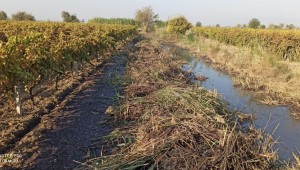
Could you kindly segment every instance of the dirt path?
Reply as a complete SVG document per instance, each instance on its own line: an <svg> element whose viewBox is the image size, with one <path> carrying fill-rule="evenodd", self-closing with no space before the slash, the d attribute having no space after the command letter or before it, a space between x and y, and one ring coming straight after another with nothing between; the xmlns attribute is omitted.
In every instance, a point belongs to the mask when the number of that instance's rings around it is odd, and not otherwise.
<svg viewBox="0 0 300 170"><path fill-rule="evenodd" d="M114 97L118 94L121 89L121 85L113 84L111 80L115 78L116 75L121 75L124 73L125 65L125 56L116 56L112 58L111 63L104 66L102 73L98 72L87 78L81 88L86 88L83 90L77 89L78 92L74 94L63 102L52 113L47 116L43 117L42 122L38 127L28 134L19 142L17 144L13 151L21 153L24 158L21 161L21 165L13 166L19 168L24 169L73 169L80 164L74 161L83 162L88 153L95 154L95 152L99 152L99 149L93 144L97 138L107 135L114 128L104 122L109 119L109 116L105 114L106 109L110 106L114 104Z"/></svg>

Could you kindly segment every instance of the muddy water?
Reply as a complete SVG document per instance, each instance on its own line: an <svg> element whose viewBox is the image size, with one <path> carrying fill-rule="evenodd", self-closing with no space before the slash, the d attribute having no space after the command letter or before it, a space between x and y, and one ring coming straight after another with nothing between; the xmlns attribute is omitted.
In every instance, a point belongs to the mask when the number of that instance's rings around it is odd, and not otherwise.
<svg viewBox="0 0 300 170"><path fill-rule="evenodd" d="M221 95L222 99L228 102L230 109L236 110L248 114L253 114L256 119L253 123L259 128L266 128L265 132L270 134L274 132L273 137L278 140L279 143L275 145L275 149L278 149L280 160L286 160L293 159L292 152L298 153L296 149L300 149L300 121L292 118L289 113L289 109L287 107L277 106L271 106L262 104L258 102L250 92L234 87L234 83L232 79L225 74L210 67L202 61L194 59L188 64L183 66L183 71L192 71L196 75L200 75L208 77L206 81L201 83L203 87L209 90L217 91Z"/></svg>

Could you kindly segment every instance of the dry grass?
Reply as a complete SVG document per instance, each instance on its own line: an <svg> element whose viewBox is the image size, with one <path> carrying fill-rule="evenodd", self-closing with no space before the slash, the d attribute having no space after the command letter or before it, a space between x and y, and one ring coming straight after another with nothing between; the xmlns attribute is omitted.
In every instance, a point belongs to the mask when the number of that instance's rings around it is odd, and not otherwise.
<svg viewBox="0 0 300 170"><path fill-rule="evenodd" d="M294 155L295 161L296 162L292 165L291 166L289 169L292 170L299 170L300 168L300 157L296 155Z"/></svg>
<svg viewBox="0 0 300 170"><path fill-rule="evenodd" d="M285 167L281 169L288 170L299 170L300 168L300 159L299 155L300 153L298 150L298 154L293 154L294 158L294 161L292 162L285 163L287 164L286 167Z"/></svg>
<svg viewBox="0 0 300 170"><path fill-rule="evenodd" d="M266 52L259 46L248 48L241 48L230 46L211 40L200 38L198 41L190 42L186 39L179 41L178 45L187 48L192 49L194 53L210 62L213 66L225 71L233 76L236 84L237 85L249 90L255 91L260 100L264 103L278 105L288 105L293 107L292 113L296 118L300 118L300 63L279 60L276 56Z"/></svg>
<svg viewBox="0 0 300 170"><path fill-rule="evenodd" d="M234 121L235 114L228 112L224 104L219 100L218 95L203 88L189 83L189 81L180 70L182 62L179 57L173 54L171 50L163 49L159 43L147 40L145 40L136 45L137 49L127 68L127 73L133 82L126 87L124 99L121 106L115 106L114 113L115 117L122 120L130 120L131 126L122 129L118 129L106 138L106 145L111 145L110 152L104 151L101 153L111 153L90 160L83 164L83 168L87 167L99 169L242 169L267 169L274 165L277 159L277 154L271 149L274 143L271 137L263 134L251 126L247 129L242 128L238 122Z"/></svg>

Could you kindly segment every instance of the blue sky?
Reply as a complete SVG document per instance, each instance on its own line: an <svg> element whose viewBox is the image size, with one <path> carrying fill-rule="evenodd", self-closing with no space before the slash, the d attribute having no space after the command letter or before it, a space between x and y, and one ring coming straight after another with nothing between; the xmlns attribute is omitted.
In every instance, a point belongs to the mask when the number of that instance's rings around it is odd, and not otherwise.
<svg viewBox="0 0 300 170"><path fill-rule="evenodd" d="M280 23L288 24L292 23L300 27L300 12L299 8L300 4L300 0L185 0L118 0L0 0L0 9L6 12L9 16L18 11L25 11L34 15L37 20L52 20L61 21L61 16L60 15L63 10L76 14L81 19L87 20L96 17L124 17L133 18L136 10L149 5L153 7L154 11L159 14L159 15L162 20L166 20L170 17L180 15L184 15L192 22L200 21L205 25L212 25L219 24L223 26L234 26L240 23L240 24L247 23L252 18L258 18L262 23L267 25L271 23L279 24Z"/></svg>

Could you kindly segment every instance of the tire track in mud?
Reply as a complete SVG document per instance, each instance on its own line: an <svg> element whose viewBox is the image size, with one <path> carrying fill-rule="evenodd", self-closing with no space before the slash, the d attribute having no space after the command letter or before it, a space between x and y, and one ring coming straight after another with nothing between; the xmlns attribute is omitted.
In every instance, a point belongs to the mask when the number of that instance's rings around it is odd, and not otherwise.
<svg viewBox="0 0 300 170"><path fill-rule="evenodd" d="M11 166L12 168L29 169L73 169L80 164L77 162L84 162L87 153L99 152L100 148L95 147L94 142L101 137L109 134L113 130L113 126L102 122L108 121L109 117L105 112L108 107L114 104L114 98L122 89L121 85L113 84L110 80L115 78L116 75L119 76L123 75L125 71L126 57L126 53L125 56L116 56L112 57L111 62L102 68L102 73L97 72L87 78L84 84L88 84L88 88L81 90L61 103L59 107L55 109L52 113L43 117L40 125L23 138L12 151L18 152L26 156L21 162L23 162L16 166Z"/></svg>

